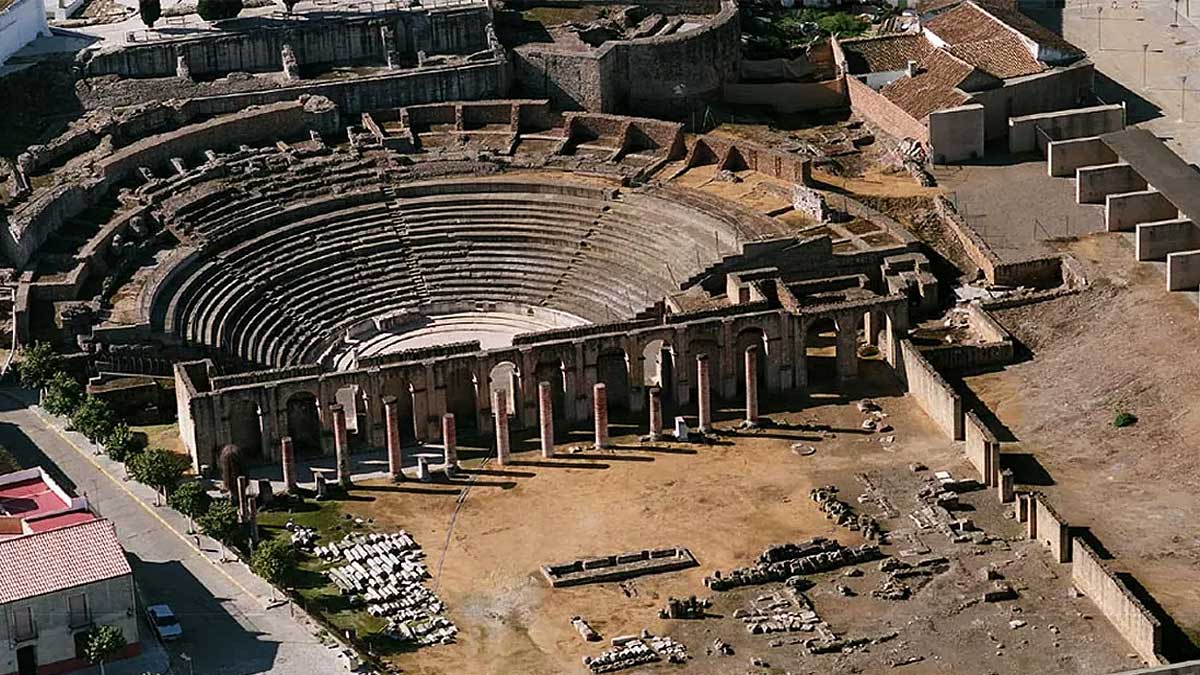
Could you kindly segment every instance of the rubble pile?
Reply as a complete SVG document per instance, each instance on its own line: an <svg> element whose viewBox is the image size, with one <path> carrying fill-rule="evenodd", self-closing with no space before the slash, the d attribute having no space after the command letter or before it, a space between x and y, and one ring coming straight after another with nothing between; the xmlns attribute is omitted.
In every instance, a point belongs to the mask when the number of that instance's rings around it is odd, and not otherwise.
<svg viewBox="0 0 1200 675"><path fill-rule="evenodd" d="M719 570L703 580L706 586L715 591L722 591L737 587L783 581L797 575L818 573L841 567L882 558L878 545L867 544L857 547L847 547L833 542L832 548L824 538L816 538L804 544L793 545L793 549L775 545L763 553L755 565L732 570L724 577ZM817 552L808 553L815 545ZM780 557L789 555L788 550L794 553L789 557Z"/></svg>
<svg viewBox="0 0 1200 675"><path fill-rule="evenodd" d="M648 631L643 630L641 636L629 635L612 638L612 647L595 657L583 656L583 663L594 673L603 673L617 671L659 661L666 660L670 663L684 663L689 657L685 646L669 637L650 635Z"/></svg>
<svg viewBox="0 0 1200 675"><path fill-rule="evenodd" d="M290 520L285 524L285 528L290 532L290 541L296 548L306 551L311 551L317 538L317 534L315 529L299 526Z"/></svg>
<svg viewBox="0 0 1200 675"><path fill-rule="evenodd" d="M944 557L935 557L911 563L890 558L881 562L879 569L887 575L878 587L870 592L873 597L889 600L905 600L927 583L936 575L949 571L949 560Z"/></svg>
<svg viewBox="0 0 1200 675"><path fill-rule="evenodd" d="M757 597L750 609L739 609L734 612L734 617L742 620L749 634L762 634L803 631L808 632L818 631L822 633L829 632L829 627L816 613L811 602L795 585L789 584L794 600L790 600L777 594L769 594Z"/></svg>
<svg viewBox="0 0 1200 675"><path fill-rule="evenodd" d="M860 531L867 540L879 540L882 534L882 529L874 517L868 514L855 514L851 506L837 498L838 488L832 484L810 490L810 498L817 503L819 509L826 514L827 519L833 519L838 525L853 531Z"/></svg>
<svg viewBox="0 0 1200 675"><path fill-rule="evenodd" d="M668 598L667 608L660 610L660 618L668 619L701 619L705 617L706 611L711 605L711 601L707 599L702 600L693 595L686 599Z"/></svg>
<svg viewBox="0 0 1200 675"><path fill-rule="evenodd" d="M454 641L457 629L443 613L444 607L440 599L423 584L430 576L423 560L425 554L407 532L388 534L379 533L348 535L340 541L316 549L316 554L324 560L344 560L347 564L330 568L326 573L343 594L359 597L367 603L368 614L388 620L386 633L395 639L423 645L446 644Z"/></svg>

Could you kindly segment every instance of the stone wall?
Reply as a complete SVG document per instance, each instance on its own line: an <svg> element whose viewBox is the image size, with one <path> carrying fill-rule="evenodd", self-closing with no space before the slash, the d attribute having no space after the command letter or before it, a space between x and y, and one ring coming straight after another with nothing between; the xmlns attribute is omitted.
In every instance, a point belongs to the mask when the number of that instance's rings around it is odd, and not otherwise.
<svg viewBox="0 0 1200 675"><path fill-rule="evenodd" d="M1014 154L1039 151L1045 152L1048 142L1096 136L1123 129L1126 123L1125 102L1116 104L1086 107L1047 113L1017 116L1009 118L1009 151Z"/></svg>
<svg viewBox="0 0 1200 675"><path fill-rule="evenodd" d="M976 412L972 411L965 414L964 429L966 452L968 458L978 471L980 476L980 483L985 486L994 487L999 484L1000 443L995 436L979 418Z"/></svg>
<svg viewBox="0 0 1200 675"><path fill-rule="evenodd" d="M974 100L985 107L985 137L988 142L1004 138L1009 130L1009 118L1074 108L1082 101L1090 99L1093 91L1094 69L1093 64L1085 59L1069 66L1056 68L1045 72L1021 78L1010 79L1000 88L975 92L971 94Z"/></svg>
<svg viewBox="0 0 1200 675"><path fill-rule="evenodd" d="M978 104L969 104L932 112L928 117L928 129L931 158L934 163L952 163L982 158L984 154L984 107Z"/></svg>
<svg viewBox="0 0 1200 675"><path fill-rule="evenodd" d="M595 49L573 50L552 44L532 43L517 47L513 54L515 80L524 95L549 99L555 108L610 113L635 112L640 115L672 119L681 118L705 101L719 99L723 85L734 78L740 53L740 28L736 3L727 0L704 27L666 36L607 42Z"/></svg>
<svg viewBox="0 0 1200 675"><path fill-rule="evenodd" d="M788 113L844 107L849 104L844 77L820 82L749 82L725 83L722 92L722 97L725 102L737 105L770 105L776 112Z"/></svg>
<svg viewBox="0 0 1200 675"><path fill-rule="evenodd" d="M1058 256L1050 256L1005 262L993 251L988 243L965 222L952 203L943 195L934 196L934 206L942 221L955 236L972 262L981 270L989 283L1010 286L1031 286L1041 288L1057 286L1063 279L1063 259Z"/></svg>
<svg viewBox="0 0 1200 675"><path fill-rule="evenodd" d="M911 138L925 144L929 142L929 130L921 121L917 120L891 101L851 75L847 75L845 79L848 95L853 112L889 134L899 139Z"/></svg>
<svg viewBox="0 0 1200 675"><path fill-rule="evenodd" d="M1074 177L1077 169L1087 166L1112 163L1118 161L1117 155L1098 137L1085 137L1066 140L1051 141L1045 146L1048 174L1054 177Z"/></svg>
<svg viewBox="0 0 1200 675"><path fill-rule="evenodd" d="M1152 664L1161 664L1161 623L1116 575L1111 571L1092 547L1083 538L1075 537L1071 539L1072 580L1076 588L1090 598L1124 638L1129 642L1143 659Z"/></svg>
<svg viewBox="0 0 1200 675"><path fill-rule="evenodd" d="M804 155L782 152L754 144L750 142L713 134L709 134L696 139L688 149L684 170L708 164L716 164L719 168L733 171L752 170L772 177L805 185L811 182L811 159Z"/></svg>
<svg viewBox="0 0 1200 675"><path fill-rule="evenodd" d="M1057 513L1041 493L1030 495L1029 524L1030 536L1046 546L1056 561L1060 563L1070 562L1072 553L1071 539L1067 522Z"/></svg>
<svg viewBox="0 0 1200 675"><path fill-rule="evenodd" d="M281 50L285 44L291 46L302 69L375 64L381 66L387 63L381 35L383 26L390 26L396 31L398 52L415 56L419 50L431 54L468 54L488 49L486 27L491 21L491 12L487 5L444 10L392 11L380 15L295 21L279 20L245 29L231 28L216 36L208 34L90 52L83 59L83 74L87 77L107 75L136 78L176 76L177 56L185 59L193 77L215 77L234 72L273 72L282 70Z"/></svg>
<svg viewBox="0 0 1200 675"><path fill-rule="evenodd" d="M948 436L953 440L963 440L963 409L961 397L921 354L909 340L903 338L899 343L901 355L902 376L907 386L908 391L934 423Z"/></svg>

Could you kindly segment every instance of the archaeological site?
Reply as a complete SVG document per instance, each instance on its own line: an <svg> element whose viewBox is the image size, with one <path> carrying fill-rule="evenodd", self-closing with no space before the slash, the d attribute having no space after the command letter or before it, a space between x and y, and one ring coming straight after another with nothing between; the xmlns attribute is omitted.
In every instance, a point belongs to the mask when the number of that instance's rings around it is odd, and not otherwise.
<svg viewBox="0 0 1200 675"><path fill-rule="evenodd" d="M4 345L0 422L0 675L60 674L107 662L110 673L730 674L921 673L1200 673L1200 411L1193 395L1200 372L1200 122L1188 122L1188 83L1169 70L1200 51L1200 19L1164 1L1106 3L976 0L858 3L805 0L182 0L0 0L0 315Z"/></svg>

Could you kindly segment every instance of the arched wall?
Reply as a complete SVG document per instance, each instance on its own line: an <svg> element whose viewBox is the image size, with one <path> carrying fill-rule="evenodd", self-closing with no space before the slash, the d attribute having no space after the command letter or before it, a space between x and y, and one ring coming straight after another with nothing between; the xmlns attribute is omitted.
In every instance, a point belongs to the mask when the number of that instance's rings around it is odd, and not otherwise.
<svg viewBox="0 0 1200 675"><path fill-rule="evenodd" d="M182 428L192 430L188 440L198 464L212 464L215 450L230 439L228 406L238 399L252 399L263 412L263 457L277 460L279 439L286 433L287 398L300 391L312 393L321 404L321 425L328 431L332 423L327 407L338 389L357 385L366 400L364 442L380 448L387 442L381 400L404 382L411 390L411 407L417 438L432 441L440 439L441 415L450 408L446 387L469 376L484 395L475 397L468 412L481 432L490 432L493 424L487 377L498 364L509 361L519 368L520 391L515 391L513 415L526 424L536 424L539 365L553 364L561 377L561 392L555 416L569 423L584 423L591 418L593 384L600 382L599 357L619 351L638 356L656 339L672 346L676 366L673 380L675 401L681 410L693 411L697 355L704 353L710 357L713 393L715 398L735 399L747 338L765 351L766 392L803 391L808 387L803 357L806 331L816 320L833 319L838 327L838 376L849 380L857 375L857 327L868 310L883 318L886 328L881 336L881 348L889 363L896 364L892 334L908 328L907 300L902 296L891 296L793 313L782 309L718 315L687 321L687 315L673 316L664 324L516 346L497 350L456 354L414 362L403 362L347 371L300 375L291 379L271 381L272 370L237 378L242 384L205 391L198 390L193 379L197 364L180 364L176 370ZM629 410L644 410L645 386L642 360L630 357L628 377Z"/></svg>

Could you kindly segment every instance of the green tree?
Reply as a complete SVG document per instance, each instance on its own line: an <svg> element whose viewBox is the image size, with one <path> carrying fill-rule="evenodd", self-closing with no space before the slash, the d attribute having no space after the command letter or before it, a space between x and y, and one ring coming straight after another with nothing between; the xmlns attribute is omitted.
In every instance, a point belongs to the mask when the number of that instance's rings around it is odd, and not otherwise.
<svg viewBox="0 0 1200 675"><path fill-rule="evenodd" d="M21 351L20 360L17 366L22 385L32 389L39 389L45 386L56 373L62 369L62 360L50 344L43 342L37 342Z"/></svg>
<svg viewBox="0 0 1200 675"><path fill-rule="evenodd" d="M104 438L102 443L108 456L113 460L124 463L129 461L133 456L141 452L144 448L144 439L136 433L124 422L116 424Z"/></svg>
<svg viewBox="0 0 1200 675"><path fill-rule="evenodd" d="M94 442L103 440L111 433L116 425L116 415L104 401L98 398L87 395L71 417L71 426Z"/></svg>
<svg viewBox="0 0 1200 675"><path fill-rule="evenodd" d="M156 504L160 495L169 496L179 484L189 464L185 457L161 448L154 448L132 456L126 465L132 477L139 482L154 488L156 492Z"/></svg>
<svg viewBox="0 0 1200 675"><path fill-rule="evenodd" d="M45 385L45 391L42 401L43 407L53 415L71 416L83 401L85 394L83 386L73 377L62 371L57 371Z"/></svg>
<svg viewBox="0 0 1200 675"><path fill-rule="evenodd" d="M86 645L85 654L89 662L100 666L101 675L104 673L104 664L123 650L126 645L126 640L120 628L112 625L101 625L91 631L88 635Z"/></svg>
<svg viewBox="0 0 1200 675"><path fill-rule="evenodd" d="M204 534L228 545L234 544L240 530L237 510L229 500L225 499L213 501L206 513L196 520ZM225 554L222 550L222 560Z"/></svg>
<svg viewBox="0 0 1200 675"><path fill-rule="evenodd" d="M237 16L243 8L242 0L199 0L197 6L197 12L204 21L215 21L233 18Z"/></svg>
<svg viewBox="0 0 1200 675"><path fill-rule="evenodd" d="M254 572L271 584L273 590L276 585L285 585L295 572L297 565L295 550L289 542L277 539L262 542L255 550L251 558L251 566ZM272 589L272 600L274 595Z"/></svg>
<svg viewBox="0 0 1200 675"><path fill-rule="evenodd" d="M212 501L203 483L199 481L190 481L182 484L169 496L168 502L171 507L188 516L190 521L203 517L210 508Z"/></svg>
<svg viewBox="0 0 1200 675"><path fill-rule="evenodd" d="M162 12L160 0L139 0L139 14L144 25L148 28L152 28L154 24L161 16Z"/></svg>

